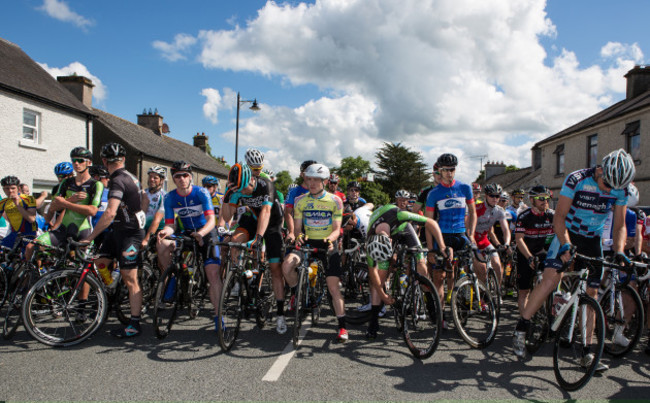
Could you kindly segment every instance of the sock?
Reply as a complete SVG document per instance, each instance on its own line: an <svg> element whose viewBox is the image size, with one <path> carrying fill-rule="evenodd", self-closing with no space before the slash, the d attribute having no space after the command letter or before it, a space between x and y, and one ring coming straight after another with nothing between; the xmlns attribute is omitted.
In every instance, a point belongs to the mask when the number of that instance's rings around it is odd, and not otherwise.
<svg viewBox="0 0 650 403"><path fill-rule="evenodd" d="M345 329L346 327L346 319L344 314L343 316L339 317L337 317L339 329Z"/></svg>
<svg viewBox="0 0 650 403"><path fill-rule="evenodd" d="M277 313L276 311L277 316L284 316L284 306L285 300L276 300L277 306Z"/></svg>
<svg viewBox="0 0 650 403"><path fill-rule="evenodd" d="M518 322L517 321L516 331L525 331L527 332L530 326L530 320L525 320L527 319L520 318Z"/></svg>

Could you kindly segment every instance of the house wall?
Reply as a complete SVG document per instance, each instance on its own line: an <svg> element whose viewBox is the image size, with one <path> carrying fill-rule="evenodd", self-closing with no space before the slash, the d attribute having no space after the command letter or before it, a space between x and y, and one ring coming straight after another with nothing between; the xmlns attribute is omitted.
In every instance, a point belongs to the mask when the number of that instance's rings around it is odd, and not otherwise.
<svg viewBox="0 0 650 403"><path fill-rule="evenodd" d="M43 190L51 191L52 186L57 183L53 170L55 165L63 161L70 161L69 154L72 148L79 146L86 146L88 141L92 142L92 136L87 141L86 117L74 114L10 93L0 90L0 142L2 146L3 155L0 161L0 176L15 175L23 182L29 184L33 193ZM36 144L22 140L23 120L23 112L24 108L40 113L41 120L39 130L40 143ZM88 126L92 131L92 121Z"/></svg>

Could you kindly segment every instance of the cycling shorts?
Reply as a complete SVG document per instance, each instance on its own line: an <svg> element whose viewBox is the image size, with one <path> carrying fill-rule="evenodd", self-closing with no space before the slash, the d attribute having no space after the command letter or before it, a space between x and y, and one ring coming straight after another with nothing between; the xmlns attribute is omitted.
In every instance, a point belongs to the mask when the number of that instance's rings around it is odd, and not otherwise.
<svg viewBox="0 0 650 403"><path fill-rule="evenodd" d="M60 227L52 231L44 233L37 238L38 243L44 243L42 244L58 247L64 247L67 243L67 238L70 237L74 240L77 241L87 238L91 233L93 229L89 228L79 231L78 227L74 224L71 224L67 226L60 225Z"/></svg>
<svg viewBox="0 0 650 403"><path fill-rule="evenodd" d="M266 255L269 263L280 263L282 259L283 239L281 226L268 226L263 238L266 246ZM247 234L247 239L250 240L254 237L257 232L257 228L258 222L252 214L241 215L236 232Z"/></svg>
<svg viewBox="0 0 650 403"><path fill-rule="evenodd" d="M313 258L317 258L323 263L327 262L325 266L325 273L326 277L334 276L341 277L343 273L341 266L341 255L335 248L335 252L329 255L329 257L327 253L322 252L312 255ZM324 249L328 248L328 244L322 240L317 240L309 239L308 243L310 247L315 248ZM298 251L292 249L289 253L297 255L299 258L303 255Z"/></svg>
<svg viewBox="0 0 650 403"><path fill-rule="evenodd" d="M144 229L126 229L124 230L114 230L106 233L104 240L99 249L98 254L99 258L117 259L121 270L137 269L141 265L140 250L141 244L145 234Z"/></svg>
<svg viewBox="0 0 650 403"><path fill-rule="evenodd" d="M443 233L443 239L446 246L451 248L454 252L465 249L471 243L468 237L463 233ZM428 264L429 267L438 270L444 270L444 265L434 265ZM439 252L439 246L434 240L434 250Z"/></svg>
<svg viewBox="0 0 650 403"><path fill-rule="evenodd" d="M568 230L570 242L576 248L576 252L589 257L601 258L603 254L601 241L601 237L597 236L593 237L586 237ZM547 257L544 263L546 268L554 268L559 274L566 270L558 254L561 245L556 235L550 245ZM589 271L588 286L592 288L598 288L602 279L603 269L602 265L592 264ZM583 267L585 263L576 258L573 271L580 271Z"/></svg>

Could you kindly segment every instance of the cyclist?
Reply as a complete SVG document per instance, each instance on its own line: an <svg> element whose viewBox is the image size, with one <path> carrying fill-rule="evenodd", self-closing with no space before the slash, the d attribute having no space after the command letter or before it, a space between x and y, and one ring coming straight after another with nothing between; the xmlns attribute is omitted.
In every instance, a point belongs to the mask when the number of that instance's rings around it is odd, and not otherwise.
<svg viewBox="0 0 650 403"><path fill-rule="evenodd" d="M353 211L361 207L366 204L366 200L359 196L360 190L360 183L356 181L352 181L347 184L347 194L346 198L345 205L349 205Z"/></svg>
<svg viewBox="0 0 650 403"><path fill-rule="evenodd" d="M463 249L470 244L475 244L474 235L476 224L476 210L471 187L455 179L455 171L458 164L457 156L447 153L438 156L437 164L441 176L441 183L430 191L427 198L425 216L431 218L438 214L438 223L444 239L444 244L450 247L455 252ZM434 267L433 282L441 299L441 306L444 310L444 280L446 274L442 267ZM431 236L427 233L427 244L431 249L432 245ZM431 254L428 261L433 264L434 260ZM443 318L443 328L445 328L447 320ZM454 281L452 272L450 281ZM466 210L467 212L467 225L466 222Z"/></svg>
<svg viewBox="0 0 650 403"><path fill-rule="evenodd" d="M146 212L146 218L145 229L146 233L142 242L142 249L146 248L152 235L163 228L165 224L164 219L164 197L166 193L163 187L166 177L166 169L160 166L152 166L147 173L147 180L148 188L143 190L142 203L142 210ZM165 270L162 266L160 269Z"/></svg>
<svg viewBox="0 0 650 403"><path fill-rule="evenodd" d="M426 204L426 200L430 191L434 188L441 182L441 178L438 163L437 165L437 161L433 166L432 176L433 180L433 183L423 188L418 195L413 210L414 213L418 213L423 212L423 208ZM424 233L419 236L424 243L427 239L423 239ZM437 219L437 217L433 219Z"/></svg>
<svg viewBox="0 0 650 403"><path fill-rule="evenodd" d="M207 176L202 179L202 185L208 192L210 194L214 210L215 218L217 225L221 206L223 201L223 194L219 192L219 179L214 176Z"/></svg>
<svg viewBox="0 0 650 403"><path fill-rule="evenodd" d="M481 198L482 189L480 184L476 182L472 183L472 191L475 201L477 205L481 203L483 203L483 201Z"/></svg>
<svg viewBox="0 0 650 403"><path fill-rule="evenodd" d="M103 189L100 204L97 213L92 217L91 222L92 226L95 227L106 209L108 205L108 201L109 187L108 189L110 173L104 165L92 165L89 169L91 177L95 180L101 182L104 188ZM104 235L109 229L108 227L104 232L95 238L96 245L101 245L104 239Z"/></svg>
<svg viewBox="0 0 650 403"><path fill-rule="evenodd" d="M497 203L497 205L504 209L509 230L511 234L514 233L515 226L516 220L513 220L513 216L509 208L510 195L505 191L502 191ZM505 244L504 239L504 232L502 229L500 222L496 222L493 228L493 232L500 244Z"/></svg>
<svg viewBox="0 0 650 403"><path fill-rule="evenodd" d="M396 191L395 198L395 205L402 211L408 211L409 209L409 204L411 193L403 189L398 189L400 190Z"/></svg>
<svg viewBox="0 0 650 403"><path fill-rule="evenodd" d="M554 211L549 208L550 196L550 190L544 186L538 185L531 188L528 194L531 206L520 214L516 224L515 237L517 248L517 271L518 303L519 313L522 314L532 286L536 268L535 263L535 257L544 257L554 236L553 227Z"/></svg>
<svg viewBox="0 0 650 403"><path fill-rule="evenodd" d="M58 184L53 187L51 194L53 198L58 192L58 190L62 182L66 179L74 176L74 171L73 167L71 163L67 161L59 163L55 166L54 171L58 181ZM60 218L62 218L62 214L55 213L51 221L46 222L50 225L51 229L58 227L60 224ZM49 211L50 205L49 203L44 210L44 215L47 216L47 212Z"/></svg>
<svg viewBox="0 0 650 403"><path fill-rule="evenodd" d="M295 187L289 186L289 192L285 201L284 210L284 222L286 226L288 233L294 233L293 224L294 226L293 216L294 204L297 197L308 192L308 189L304 181L304 172L310 165L318 163L313 160L306 160L301 164L300 169L300 176L303 181L301 185L296 185Z"/></svg>
<svg viewBox="0 0 650 403"><path fill-rule="evenodd" d="M346 197L344 193L338 190L338 184L340 180L339 175L332 173L329 178L328 187L329 192L336 195L337 196L345 203L346 201Z"/></svg>
<svg viewBox="0 0 650 403"><path fill-rule="evenodd" d="M218 225L218 233L225 233L225 224L231 220L239 202L250 210L250 214L241 215L232 238L233 242L248 242L249 247L261 247L264 240L266 247L266 255L268 259L277 305L276 331L281 334L285 333L287 329L284 314L284 283L281 266L282 250L282 225L283 221L282 208L273 184L269 179L253 176L248 165L238 163L231 167L228 178L228 187L223 199L223 204Z"/></svg>
<svg viewBox="0 0 650 403"><path fill-rule="evenodd" d="M636 208L639 198L638 190L634 184L630 184L627 189L628 199L625 221L626 231L627 237L625 246L625 250L630 251L630 255L639 256L642 251L642 230L645 219L645 213L641 210ZM612 250L613 238L612 228L613 215L612 211L610 211L605 222L602 235L603 250L606 255L610 255Z"/></svg>
<svg viewBox="0 0 650 403"><path fill-rule="evenodd" d="M602 249L600 237L607 214L610 209L614 209L614 243L615 259L622 264L629 262L623 251L625 240L625 219L627 199L625 189L635 176L635 164L631 156L621 149L611 152L603 158L601 165L573 172L567 176L562 187L553 222L555 236L549 248L549 252L546 259L542 282L535 287L529 296L517 325L513 339L514 354L522 358L525 354L525 339L532 317L560 281L566 264L570 263L572 246L576 247L577 252L592 257L602 257ZM589 275L587 293L596 300L602 272L602 267ZM595 358L588 345L581 360L582 365L588 367ZM586 342L590 344L593 333L593 320L588 320ZM596 371L607 370L607 366L600 362Z"/></svg>
<svg viewBox="0 0 650 403"><path fill-rule="evenodd" d="M409 247L416 247L421 246L420 242L412 223L423 223L428 237L433 236L436 240L443 256L451 258L451 251L446 246L439 226L433 219L403 210L392 204L387 204L374 211L369 219L367 238L367 249L368 275L371 292L371 319L365 336L370 339L375 339L379 328L378 319L382 302L389 304L394 302L390 296L385 292L383 288L389 273L389 262L392 257L392 243L402 243ZM426 260L423 254L418 254L417 272L427 277L427 269Z"/></svg>
<svg viewBox="0 0 650 403"><path fill-rule="evenodd" d="M107 143L102 147L100 155L110 174L108 201L107 207L96 226L84 241L89 243L111 226L113 230L105 235L105 239L98 250L98 257L94 263L100 272L108 270L117 259L122 279L128 290L131 316L129 325L115 329L110 333L115 337L120 338L138 337L142 331L140 325L142 302L142 292L138 280L138 268L141 264L139 250L144 236L145 214L142 208L140 183L136 177L125 169L126 150L120 143Z"/></svg>
<svg viewBox="0 0 650 403"><path fill-rule="evenodd" d="M328 254L317 254L318 258L325 263L326 282L332 299L332 303L338 322L338 332L337 341L342 342L347 341L349 336L346 327L344 301L339 286L340 277L343 273L341 269L340 254L335 246L340 233L343 208L343 203L340 198L326 191L325 184L330 176L329 169L325 166L317 163L309 166L304 172L305 183L308 187L308 193L301 196L295 201L294 220L294 232L286 235L289 242L295 241L298 246L308 241L311 247L328 249ZM300 263L300 258L298 252L292 251L287 256L282 266L282 270L287 283L294 290L298 285L297 267Z"/></svg>
<svg viewBox="0 0 650 403"><path fill-rule="evenodd" d="M511 235L509 230L505 210L496 204L501 197L502 187L498 184L494 183L490 183L484 186L485 194L485 198L484 202L477 205L476 210L477 219L475 233L474 237L478 248L490 258L492 266L500 285L502 278L502 271L500 258L496 248L492 245L488 236L494 225L499 222L503 230L504 240L502 244L495 240L496 247L501 251L505 251L511 254L510 245ZM479 279L486 281L486 266L474 257L474 266Z"/></svg>
<svg viewBox="0 0 650 403"><path fill-rule="evenodd" d="M263 172L264 154L260 151L256 149L251 148L246 151L245 156L245 160L251 171L253 176L258 177L262 176L263 177L270 180L269 175L265 172Z"/></svg>
<svg viewBox="0 0 650 403"><path fill-rule="evenodd" d="M1 245L7 247L12 248L15 242L18 234L31 235L36 235L37 228L36 221L36 203L34 197L29 195L19 194L18 190L18 186L20 182L18 178L14 176L5 176L0 182L6 197L0 201L0 216L5 216L10 225L10 231L2 240Z"/></svg>
<svg viewBox="0 0 650 403"><path fill-rule="evenodd" d="M513 217L511 222L513 226L516 221L518 214L525 209L529 207L523 202L524 196L525 198L526 192L521 188L517 188L511 192L511 206L510 210ZM511 232L513 229L511 227Z"/></svg>

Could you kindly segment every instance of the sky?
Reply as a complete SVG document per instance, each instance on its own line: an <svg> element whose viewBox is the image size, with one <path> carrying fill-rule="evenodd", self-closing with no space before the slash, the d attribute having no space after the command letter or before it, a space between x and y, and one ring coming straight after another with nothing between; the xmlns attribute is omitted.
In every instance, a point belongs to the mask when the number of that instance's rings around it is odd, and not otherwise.
<svg viewBox="0 0 650 403"><path fill-rule="evenodd" d="M647 0L446 0L322 0L302 2L163 0L115 1L49 0L5 0L0 18L0 36L16 44L54 76L76 73L94 80L93 106L135 123L142 110L157 109L171 129L169 135L189 143L197 132L208 134L213 156L224 156L230 165L235 159L236 97L259 102L260 112L249 111L250 103L241 103L239 127L239 160L251 146L265 152L266 167L276 172L286 169L295 177L303 160L313 159L335 168L343 158L361 156L374 164L375 154L385 142L399 143L421 153L429 167L442 152L456 153L460 161L456 178L469 183L477 177L481 162L500 161L520 167L530 166L530 148L539 141L625 98L625 73L636 64L645 64L649 45L646 29L650 6Z"/></svg>

